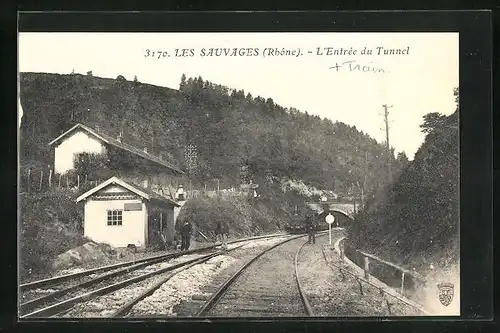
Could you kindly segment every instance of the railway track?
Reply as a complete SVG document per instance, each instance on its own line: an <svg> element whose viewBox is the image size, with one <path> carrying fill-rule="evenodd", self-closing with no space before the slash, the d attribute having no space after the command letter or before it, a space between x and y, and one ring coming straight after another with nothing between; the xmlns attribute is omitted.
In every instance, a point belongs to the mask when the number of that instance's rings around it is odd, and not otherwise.
<svg viewBox="0 0 500 333"><path fill-rule="evenodd" d="M83 302L97 296L109 293L155 276L208 260L222 252L213 252L205 255L201 253L215 249L217 244L199 249L153 257L134 262L123 263L99 268L73 274L37 281L22 285L20 289L27 300L19 306L20 319L28 318L53 316L64 312L75 304ZM277 234L246 238L227 243L232 245L265 238L283 237L283 234ZM185 258L190 255L195 257L179 263L165 266L165 261L181 257ZM41 296L31 290L42 287L51 286L49 294ZM107 273L95 276L98 272Z"/></svg>
<svg viewBox="0 0 500 333"><path fill-rule="evenodd" d="M307 267L303 258L299 267L299 259L305 244L304 235L290 236L283 240L278 238L270 244L266 240L259 245L253 242L233 247L226 251L215 252L199 256L168 267L98 289L94 291L43 309L42 313L65 317L66 308L78 317L82 314L92 313L86 301L95 296L105 295L92 302L99 303L101 308L108 306L106 299L114 302L123 298L121 292L127 290L125 300L118 305L113 305L104 317L177 317L305 317L335 314L322 312L314 303L323 302L316 298L315 293L307 295L311 287L307 277L310 272L302 271L304 281L301 282L301 270ZM234 252L239 253L226 269L214 270L212 275L199 282L196 273L189 268L203 271L204 264L214 265L213 259L223 254ZM201 286L198 294L187 294L189 301L179 303L174 300L182 290L177 288L191 287L193 284ZM353 274L359 283L363 282L373 286L371 283L341 267L334 265L327 260L324 250L320 250L327 266L347 275ZM175 313L164 310L176 308ZM76 308L81 307L75 310L74 303L78 303ZM388 304L390 314L392 305ZM110 298L114 290L116 295ZM221 256L219 264L224 260ZM405 301L396 296L399 301ZM260 238L274 238L269 236ZM311 299L314 307L310 304ZM155 292L160 289L160 293Z"/></svg>
<svg viewBox="0 0 500 333"><path fill-rule="evenodd" d="M111 317L144 317L148 318L152 317L189 316L193 316L195 311L190 311L179 314L174 313L173 309L178 307L179 303L188 299L195 302L195 306L199 308L199 300L197 286L202 287L207 284L212 285L217 282L212 281L212 277L219 280L221 279L216 277L222 272L225 277L228 270L234 272L234 268L238 269L239 265L233 263L252 257L257 253L261 253L260 248L264 246L266 248L278 246L273 244L280 244L302 236L293 236L288 235L272 239L273 238L266 239L261 242L251 243L246 244L240 249L239 247L234 249L235 254L229 254L233 251L227 251L219 259L207 260L201 261L185 267L185 269L173 272L159 280L148 288L142 291L112 314ZM191 293L181 291L186 288L191 289ZM199 265L192 270L186 271L187 269ZM279 238L287 237L284 241ZM184 283L188 282L189 286ZM271 240L271 244L267 243ZM200 265L204 263L208 265Z"/></svg>
<svg viewBox="0 0 500 333"><path fill-rule="evenodd" d="M223 316L235 317L296 316L312 316L313 313L306 296L302 290L298 268L298 259L301 249L306 243L301 244L297 251L297 242L301 242L304 236L296 236L271 246L249 260L220 285L204 303L195 315L200 316L216 317Z"/></svg>
<svg viewBox="0 0 500 333"><path fill-rule="evenodd" d="M166 260L176 258L183 255L197 253L215 249L219 245L212 245L208 246L181 252L169 253L147 258L110 265L87 270L40 280L24 283L19 285L19 291L24 292L38 288L53 286L66 281L74 280L77 278L92 275L97 273L110 271L121 268L147 262L150 263L156 260ZM251 240L255 240L264 238L285 236L285 234L272 234L270 235L266 235L244 238L228 242L228 244L234 244Z"/></svg>

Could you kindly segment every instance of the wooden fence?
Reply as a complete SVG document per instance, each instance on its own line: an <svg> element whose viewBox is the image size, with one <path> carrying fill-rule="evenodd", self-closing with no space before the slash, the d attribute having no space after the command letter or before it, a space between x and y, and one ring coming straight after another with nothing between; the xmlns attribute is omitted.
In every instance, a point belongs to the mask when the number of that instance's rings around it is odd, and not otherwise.
<svg viewBox="0 0 500 333"><path fill-rule="evenodd" d="M322 249L324 259L327 264L332 270L334 272L338 271L340 273L339 277L341 282L348 280L349 276L353 277L358 284L360 295L363 296L368 291L367 289L374 288L379 291L379 294L384 300L390 316L392 313L392 308L395 303L390 301L389 297L391 297L416 309L423 314L429 314L422 306L417 303L390 289L384 288L386 287L374 281L370 274L369 269L368 261L364 260L363 270L364 272L364 277L340 265L335 264L328 259L324 249ZM341 259L343 264L345 258L345 245L342 239L339 245Z"/></svg>
<svg viewBox="0 0 500 333"><path fill-rule="evenodd" d="M19 189L19 193L33 193L49 191L51 190L66 189L77 191L93 187L103 181L99 179L89 179L87 175L77 175L72 173L64 174L56 174L50 169L30 169L21 171Z"/></svg>
<svg viewBox="0 0 500 333"><path fill-rule="evenodd" d="M84 191L96 186L106 179L91 179L86 175L78 175L74 173L58 174L54 173L52 169L32 169L21 170L21 174L19 188L19 193L35 193L63 189L71 190L77 192ZM229 189L223 189L204 186L203 185L193 189L190 191L185 185L185 194L186 198L201 197L225 197L246 196L250 195L250 191L241 191L233 187ZM162 192L158 190L157 192L167 196L174 196L176 191L170 191L165 187ZM152 184L153 190L159 189L161 185Z"/></svg>
<svg viewBox="0 0 500 333"><path fill-rule="evenodd" d="M216 197L238 197L247 196L251 195L251 193L247 191L241 191L237 190L233 191L224 189L220 190L215 190L209 191L211 190L205 190L201 189L203 190L195 190L189 191L187 192L187 196L188 198L207 197L211 198Z"/></svg>
<svg viewBox="0 0 500 333"><path fill-rule="evenodd" d="M419 286L425 285L426 281L424 277L415 272L407 270L394 264L362 251L356 249L346 243L345 240L342 240L342 245L346 257L360 267L364 269L366 278L371 275L398 291L402 296L411 297Z"/></svg>

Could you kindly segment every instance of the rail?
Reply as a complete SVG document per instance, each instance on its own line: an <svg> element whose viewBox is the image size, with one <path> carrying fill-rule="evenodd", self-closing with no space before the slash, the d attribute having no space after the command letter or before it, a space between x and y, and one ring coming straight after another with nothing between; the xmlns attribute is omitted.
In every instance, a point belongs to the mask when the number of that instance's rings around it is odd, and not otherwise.
<svg viewBox="0 0 500 333"><path fill-rule="evenodd" d="M71 307L76 303L88 300L94 297L112 292L125 287L133 283L142 281L150 277L171 271L193 263L202 259L214 257L214 252L201 258L197 258L160 269L113 284L104 287L63 301L40 309L22 316L21 318L26 318L44 316L53 316Z"/></svg>
<svg viewBox="0 0 500 333"><path fill-rule="evenodd" d="M263 255L268 252L277 247L283 244L299 238L304 237L303 233L303 235L293 236L270 247L261 252L248 261L241 267L228 279L219 287L203 305L200 310L195 315L199 317L206 315L219 301L223 296L227 290L242 273L253 263Z"/></svg>
<svg viewBox="0 0 500 333"><path fill-rule="evenodd" d="M129 284L141 281L151 276L167 272L204 259L208 260L215 255L212 253L201 258L197 258L192 260L171 266L117 283L93 291L40 309L29 313L26 313L38 307L43 306L51 301L67 294L72 291L96 284L107 279L136 270L140 268L166 260L165 256L161 256L154 259L148 258L149 261L127 267L92 279L57 291L48 295L26 302L20 305L21 318L27 318L35 316L54 315L70 307L74 304L92 297L111 292L129 285ZM231 244L239 243L256 239L282 237L284 234L274 234L272 235L258 236L232 241ZM210 247L188 251L180 253L176 253L175 257L181 256L185 254L199 252L218 246L216 245ZM216 252L217 255L223 252Z"/></svg>
<svg viewBox="0 0 500 333"><path fill-rule="evenodd" d="M150 295L151 295L165 283L173 277L179 273L192 267L206 262L211 259L219 255L228 253L240 248L245 245L241 245L225 251L221 251L214 254L210 256L199 259L194 262L187 265L183 267L179 270L168 275L134 298L112 313L111 317L123 317L132 309L134 305L138 303Z"/></svg>
<svg viewBox="0 0 500 333"><path fill-rule="evenodd" d="M303 288L300 282L300 279L298 269L298 258L299 254L302 249L308 242L304 242L301 246L296 253L295 256L294 263L295 261L295 275L298 288L301 299L308 316L314 316L313 311L311 306L303 290ZM325 235L321 235L319 236L323 236Z"/></svg>
<svg viewBox="0 0 500 333"><path fill-rule="evenodd" d="M80 277L93 274L95 273L108 271L128 266L132 266L137 264L144 263L148 264L156 260L164 260L173 259L183 255L203 252L209 250L215 249L218 245L216 244L182 252L177 252L168 254L164 254L152 257L115 264L109 265L74 273L59 276L35 281L22 284L19 287L19 291L22 292L37 288L49 286ZM287 234L278 234L264 235L249 237L228 242L228 244L234 244L241 242L265 238L285 236Z"/></svg>

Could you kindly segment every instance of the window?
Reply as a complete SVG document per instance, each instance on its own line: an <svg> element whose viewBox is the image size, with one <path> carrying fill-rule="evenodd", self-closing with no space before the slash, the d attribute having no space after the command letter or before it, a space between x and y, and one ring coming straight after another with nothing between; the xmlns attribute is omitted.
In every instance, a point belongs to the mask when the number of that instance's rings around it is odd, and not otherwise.
<svg viewBox="0 0 500 333"><path fill-rule="evenodd" d="M110 226L118 225L122 225L122 210L108 210L107 213L107 225Z"/></svg>

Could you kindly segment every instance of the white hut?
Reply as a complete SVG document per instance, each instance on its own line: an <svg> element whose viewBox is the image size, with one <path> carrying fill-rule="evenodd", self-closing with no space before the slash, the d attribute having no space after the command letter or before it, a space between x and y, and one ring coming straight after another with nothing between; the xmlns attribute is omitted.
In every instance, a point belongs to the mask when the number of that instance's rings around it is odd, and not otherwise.
<svg viewBox="0 0 500 333"><path fill-rule="evenodd" d="M180 207L176 202L138 185L126 182L116 177L113 177L88 191L77 198L77 202L85 201L84 216L84 236L96 242L106 243L114 247L125 247L132 244L138 247L145 247L149 245L160 244L165 240L168 244L173 241L174 233L174 207Z"/></svg>

